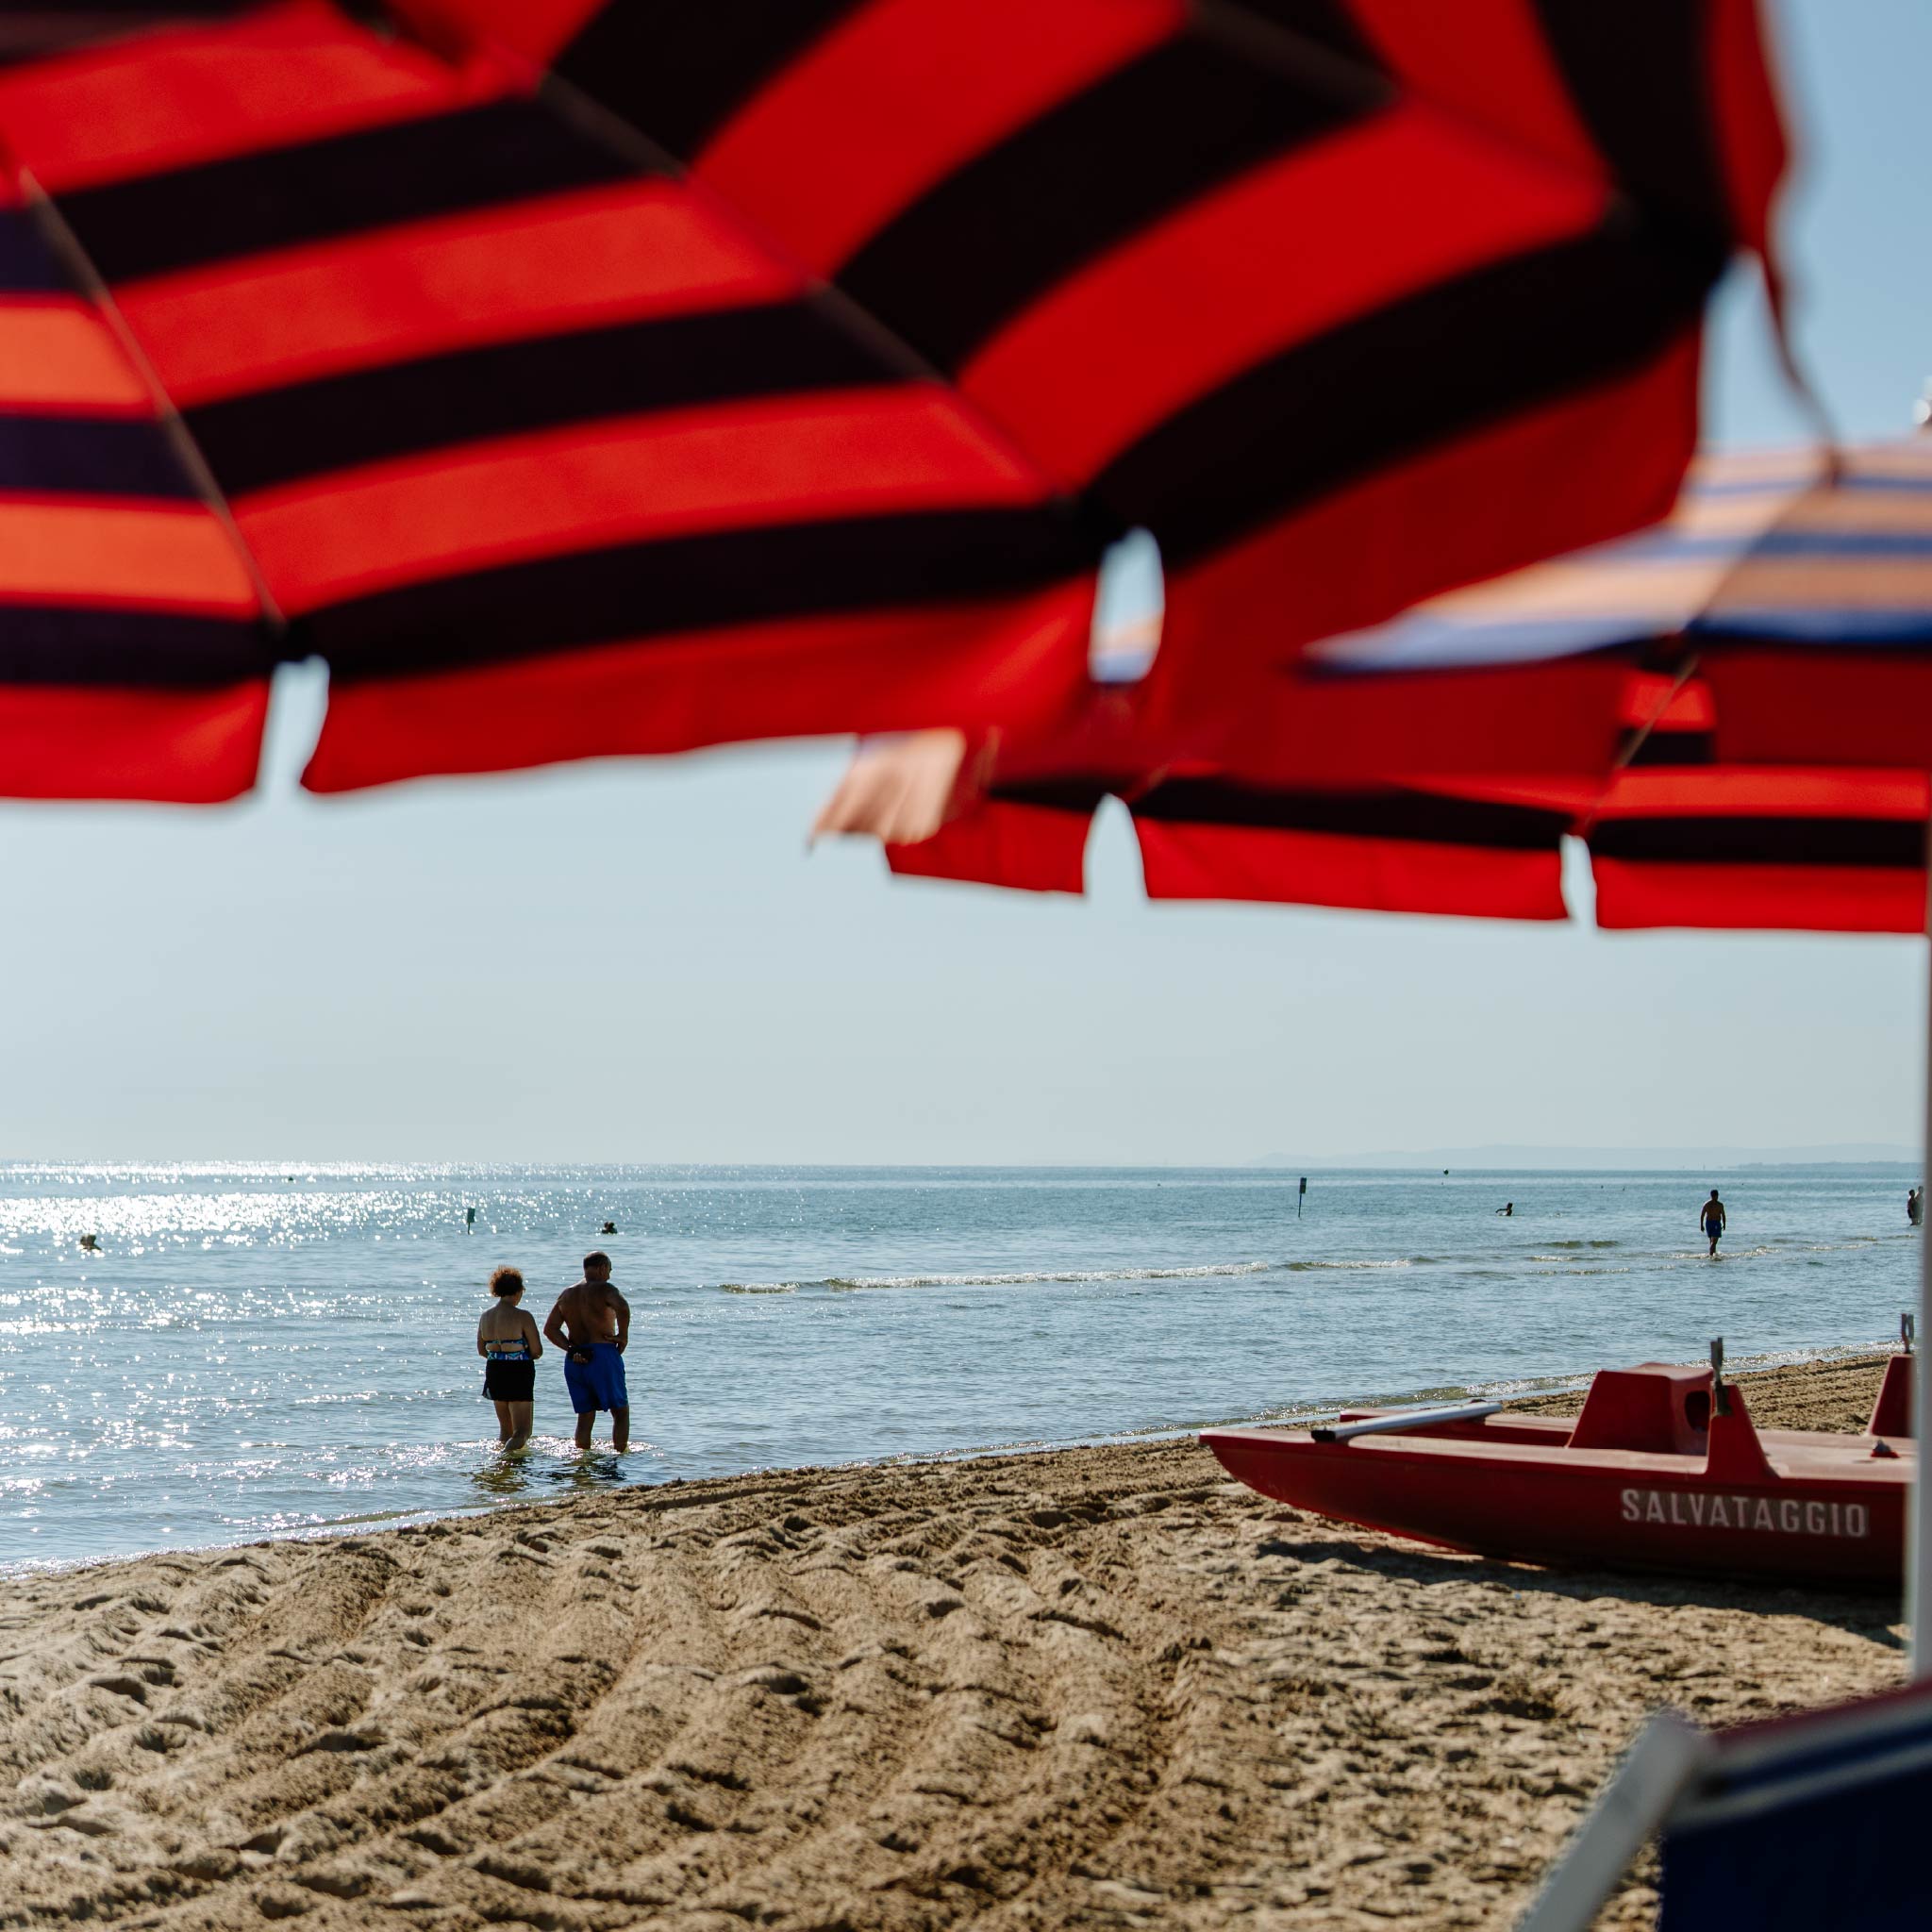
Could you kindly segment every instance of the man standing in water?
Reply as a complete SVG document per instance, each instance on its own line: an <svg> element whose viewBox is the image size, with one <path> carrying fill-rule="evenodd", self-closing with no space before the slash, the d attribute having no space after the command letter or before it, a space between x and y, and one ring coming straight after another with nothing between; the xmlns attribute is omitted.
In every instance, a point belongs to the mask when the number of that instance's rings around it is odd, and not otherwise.
<svg viewBox="0 0 1932 1932"><path fill-rule="evenodd" d="M1713 1189L1701 1212L1701 1225L1709 1241L1708 1253L1712 1257L1717 1255L1719 1241L1726 1224L1726 1211L1717 1190Z"/></svg>
<svg viewBox="0 0 1932 1932"><path fill-rule="evenodd" d="M545 1322L544 1336L563 1352L566 1386L576 1418L575 1441L580 1451L591 1449L596 1412L608 1409L612 1418L612 1448L624 1452L628 1442L628 1398L623 1359L630 1313L626 1301L610 1282L611 1261L606 1253L595 1251L584 1257L584 1280L560 1294Z"/></svg>

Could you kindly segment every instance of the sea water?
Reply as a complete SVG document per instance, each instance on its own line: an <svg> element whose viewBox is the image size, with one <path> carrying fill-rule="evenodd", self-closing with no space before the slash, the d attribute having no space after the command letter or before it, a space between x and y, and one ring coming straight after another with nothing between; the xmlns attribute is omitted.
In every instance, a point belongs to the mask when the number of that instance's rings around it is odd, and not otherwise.
<svg viewBox="0 0 1932 1932"><path fill-rule="evenodd" d="M578 1486L992 1450L1307 1416L1345 1405L1562 1386L1605 1364L1696 1357L1721 1333L1735 1362L1882 1346L1916 1296L1919 1235L1907 1225L1905 1169L1759 1167L1723 1174L1317 1172L1297 1217L1298 1176L1274 1171L0 1164L0 1570L361 1525L563 1495ZM577 1458L557 1354L538 1365L537 1441L513 1464L499 1457L474 1334L492 1266L520 1266L537 1322L601 1246L630 1303L631 1453ZM1697 1230L1699 1206L1716 1184L1732 1216L1717 1263Z"/></svg>

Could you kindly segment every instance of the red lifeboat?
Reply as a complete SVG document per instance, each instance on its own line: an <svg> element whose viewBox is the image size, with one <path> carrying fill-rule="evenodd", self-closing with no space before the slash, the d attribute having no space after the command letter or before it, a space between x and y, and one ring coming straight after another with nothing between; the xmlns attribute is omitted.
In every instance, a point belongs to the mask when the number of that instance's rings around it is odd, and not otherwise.
<svg viewBox="0 0 1932 1932"><path fill-rule="evenodd" d="M1264 1495L1325 1516L1491 1557L1764 1579L1827 1587L1897 1590L1902 1574L1907 1498L1917 1461L1909 1417L1910 1357L1890 1360L1871 1424L1863 1435L1755 1427L1740 1391L1711 1369L1653 1364L1598 1373L1575 1422L1503 1414L1495 1403L1418 1411L1351 1411L1324 1428L1214 1428L1201 1438L1231 1474Z"/></svg>

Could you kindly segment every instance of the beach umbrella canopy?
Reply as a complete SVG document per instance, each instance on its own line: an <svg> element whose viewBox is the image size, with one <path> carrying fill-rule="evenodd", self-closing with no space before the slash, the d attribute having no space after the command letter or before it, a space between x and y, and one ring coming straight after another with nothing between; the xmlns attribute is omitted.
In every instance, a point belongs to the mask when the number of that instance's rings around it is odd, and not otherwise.
<svg viewBox="0 0 1932 1932"><path fill-rule="evenodd" d="M1807 449L1715 454L1693 465L1672 518L1635 536L1438 598L1367 634L1325 640L1312 654L1317 667L1342 675L1496 674L1537 664L1562 759L1578 740L1578 718L1601 705L1601 661L1626 660L1659 674L1669 688L1694 675L1707 687L1712 754L1727 762L1932 769L1932 435L1831 452Z"/></svg>
<svg viewBox="0 0 1932 1932"><path fill-rule="evenodd" d="M1782 149L1749 0L1643 8L1608 28L1591 0L1483 0L1455 23L1386 0L879 0L668 9L620 0L401 0L387 10L290 0L25 58L0 72L0 134L15 204L117 336L215 518L232 526L286 657L325 659L332 695L308 783L316 789L761 736L933 724L1028 729L1078 703L1096 558L1124 529L1151 529L1169 559L1169 638L1148 700L1175 721L1224 715L1252 678L1312 639L1382 620L1419 596L1636 525L1666 506L1690 452L1704 297L1738 248L1760 248ZM0 654L0 704L27 680ZM74 688L134 689L75 669Z"/></svg>
<svg viewBox="0 0 1932 1932"><path fill-rule="evenodd" d="M1149 899L1263 901L1373 910L1531 920L1565 919L1561 852L1566 836L1585 842L1595 882L1594 921L1604 928L1688 927L1919 933L1925 923L1926 774L1873 768L1726 767L1705 761L1687 745L1682 763L1656 757L1604 780L1499 775L1330 787L1180 765L1155 773L999 768L983 789L959 786L941 733L871 749L820 821L822 831L875 829L899 811L885 846L894 873L1041 891L1080 892L1092 813L1110 795L1129 810Z"/></svg>
<svg viewBox="0 0 1932 1932"><path fill-rule="evenodd" d="M1094 689L1079 724L1050 737L977 742L924 738L867 751L820 828L882 832L895 871L1077 892L1089 821L1103 796L1120 796L1132 811L1150 897L1259 899L1380 909L1560 919L1560 840L1570 834L1590 847L1599 924L1919 932L1925 926L1926 782L1932 741L1924 693L1932 635L1932 437L1824 458L1814 451L1710 458L1697 466L1674 517L1649 533L1434 600L1373 632L1321 643L1258 704L1215 734L1171 735L1131 693ZM1861 737L1857 719L1875 707L1885 711ZM912 813L882 801L917 798Z"/></svg>

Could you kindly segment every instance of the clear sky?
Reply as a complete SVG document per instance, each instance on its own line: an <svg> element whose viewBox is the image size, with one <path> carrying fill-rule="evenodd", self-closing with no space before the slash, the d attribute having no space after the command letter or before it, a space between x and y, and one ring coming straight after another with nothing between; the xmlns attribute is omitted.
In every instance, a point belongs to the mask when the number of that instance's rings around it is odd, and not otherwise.
<svg viewBox="0 0 1932 1932"><path fill-rule="evenodd" d="M224 811L1 806L0 1157L1187 1163L1489 1142L1675 1147L1919 1140L1925 1009L1924 943L1898 939L1637 936L1267 908L1146 906L1125 823L1102 824L1086 903L890 881L872 848L805 848L805 828L845 753L824 744L588 767L310 802L292 789L318 693L305 673L282 694L267 793ZM1901 431L1932 361L1930 8L1921 0L1803 0L1778 9L1788 94L1806 154L1785 226L1802 342L1838 423L1852 435ZM1755 299L1743 289L1724 298L1713 345L1710 431L1720 442L1779 441L1800 432L1765 352Z"/></svg>

